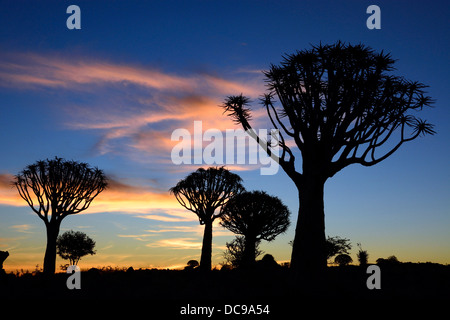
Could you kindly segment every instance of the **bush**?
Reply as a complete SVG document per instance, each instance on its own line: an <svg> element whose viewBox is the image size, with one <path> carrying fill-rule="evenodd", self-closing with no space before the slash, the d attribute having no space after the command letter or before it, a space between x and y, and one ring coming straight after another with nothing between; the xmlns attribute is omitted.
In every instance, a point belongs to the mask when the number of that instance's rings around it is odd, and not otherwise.
<svg viewBox="0 0 450 320"><path fill-rule="evenodd" d="M353 261L351 257L349 255L345 254L341 254L337 256L336 257L334 261L336 263L340 265L338 266L345 266L349 264Z"/></svg>

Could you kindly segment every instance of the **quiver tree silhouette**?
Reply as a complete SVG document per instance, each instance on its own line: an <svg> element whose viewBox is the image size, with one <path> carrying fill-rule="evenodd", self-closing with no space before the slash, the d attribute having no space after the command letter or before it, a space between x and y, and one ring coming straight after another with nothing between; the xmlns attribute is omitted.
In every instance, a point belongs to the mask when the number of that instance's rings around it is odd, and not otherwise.
<svg viewBox="0 0 450 320"><path fill-rule="evenodd" d="M285 206L279 198L269 195L263 191L244 191L229 200L223 209L220 225L236 234L244 235L245 239L242 267L252 267L255 263L255 258L256 246L261 240L272 241L280 234L285 232L290 224L289 217L290 213L289 209Z"/></svg>
<svg viewBox="0 0 450 320"><path fill-rule="evenodd" d="M70 265L77 265L81 257L88 255L88 254L93 255L96 253L94 249L95 245L95 241L88 236L84 232L70 230L64 233L58 237L56 242L57 254L63 259L69 260Z"/></svg>
<svg viewBox="0 0 450 320"><path fill-rule="evenodd" d="M212 228L214 220L222 215L222 208L232 197L245 190L241 183L242 179L236 174L232 173L223 167L216 168L211 166L209 169L200 168L183 179L178 182L170 191L181 205L198 216L200 224L205 226L202 247L200 263L199 268L204 271L211 271L212 242Z"/></svg>
<svg viewBox="0 0 450 320"><path fill-rule="evenodd" d="M267 79L268 91L261 101L274 128L280 130L278 140L281 155L277 157L269 143L257 137L250 123L251 118L250 99L242 95L228 97L222 106L233 121L239 123L282 168L295 184L299 195L299 211L291 259L291 267L296 275L311 279L310 274L323 271L326 267L324 203L323 199L325 181L350 164L374 165L389 157L405 143L413 140L421 135L434 134L433 125L417 117L417 112L432 104L432 99L424 94L425 85L392 75L394 61L389 54L376 52L364 45L352 45L338 42L331 45L320 45L285 56L279 66L271 65L270 70L264 73ZM301 156L301 171L296 158L299 152Z"/></svg>
<svg viewBox="0 0 450 320"><path fill-rule="evenodd" d="M51 275L55 273L56 251L56 242L59 232L62 220L69 215L77 214L87 209L97 195L107 187L107 180L102 170L90 167L87 163L73 161L69 161L56 157L51 160L42 160L28 166L15 177L15 185L20 195L27 203L30 207L45 223L47 235L47 243L44 260L44 274Z"/></svg>

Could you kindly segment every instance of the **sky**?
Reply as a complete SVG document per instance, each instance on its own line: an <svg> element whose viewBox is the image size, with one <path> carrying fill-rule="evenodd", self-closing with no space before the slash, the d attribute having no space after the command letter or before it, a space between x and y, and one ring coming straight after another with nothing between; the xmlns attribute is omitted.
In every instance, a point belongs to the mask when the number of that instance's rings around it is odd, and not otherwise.
<svg viewBox="0 0 450 320"><path fill-rule="evenodd" d="M350 239L353 246L351 255L356 262L357 242L369 253L369 262L395 255L400 261L450 263L449 130L449 49L448 1L110 1L0 1L0 249L11 253L3 266L8 271L42 268L46 240L44 223L30 210L11 184L14 175L37 160L57 157L89 163L103 170L110 179L110 187L96 198L89 209L81 214L67 217L61 224L61 233L69 230L82 231L96 241L96 255L84 257L79 264L81 268L96 267L175 268L184 266L189 259L199 260L203 230L196 216L179 205L167 190L199 167L208 167L209 163L176 165L172 160L171 151L180 141L172 141L172 133L177 129L185 129L194 137L194 121L201 121L202 131L215 130L222 133L238 128L219 107L226 97L243 93L252 99L254 128L270 129L266 115L257 99L266 92L263 71L282 60L282 56L320 43L331 44L339 40L353 44L362 43L378 51L390 52L397 61L395 74L428 85L427 92L436 101L433 108L424 109L419 115L435 125L436 135L422 137L404 145L391 157L371 168L354 165L346 168L327 181L325 195L326 234ZM227 168L240 175L247 190L262 190L281 199L291 210L291 227L271 243L261 242L261 249L279 261L289 261L299 205L295 185L281 169L274 175L261 175L261 165L230 163ZM213 265L222 262L225 244L235 237L215 222L213 234ZM381 29L368 29L366 8L374 3L381 9ZM81 9L80 29L67 29L66 21L72 15L65 10L74 3ZM57 266L67 263L58 257Z"/></svg>

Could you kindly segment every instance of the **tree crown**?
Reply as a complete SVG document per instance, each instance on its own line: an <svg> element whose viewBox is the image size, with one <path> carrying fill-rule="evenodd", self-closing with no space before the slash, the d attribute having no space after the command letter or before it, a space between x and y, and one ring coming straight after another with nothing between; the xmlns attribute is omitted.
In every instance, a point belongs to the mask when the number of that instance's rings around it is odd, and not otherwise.
<svg viewBox="0 0 450 320"><path fill-rule="evenodd" d="M279 66L271 65L270 70L264 73L267 79L268 91L261 100L274 127L280 130L280 144L282 152L278 162L291 177L296 171L294 164L295 158L292 146L286 139L292 139L302 155L304 168L309 165L317 166L325 177L330 177L349 164L358 163L369 167L387 158L405 142L410 141L421 135L434 134L433 125L411 113L432 105L432 99L424 93L425 85L418 82L406 80L402 77L392 75L394 61L389 54L383 52L377 53L367 46L345 44L340 41L332 45L320 45L291 54L285 55ZM228 97L222 106L228 114L245 129L250 129L251 110L249 106L249 99L241 95ZM398 132L398 142L391 144L386 142L394 136L394 132ZM282 107L277 107L276 96ZM374 151L382 151L380 156Z"/></svg>
<svg viewBox="0 0 450 320"><path fill-rule="evenodd" d="M69 214L76 214L87 209L95 197L107 187L107 180L102 170L90 167L87 163L82 163L74 161L69 161L56 157L53 159L42 160L26 167L23 171L16 175L14 183L17 188L20 195L28 204L31 208L44 222L48 223L52 220L59 221Z"/></svg>
<svg viewBox="0 0 450 320"><path fill-rule="evenodd" d="M243 191L242 180L238 175L231 172L223 167L211 167L206 169L200 168L183 179L178 182L175 186L170 189L170 192L174 194L178 202L187 209L197 214L199 218L200 224L204 224L206 220L211 222L222 214L222 206L226 203L234 196Z"/></svg>
<svg viewBox="0 0 450 320"><path fill-rule="evenodd" d="M290 224L289 218L290 212L288 208L282 202L278 197L271 196L262 191L254 191L250 192L246 191L235 196L224 206L220 224L232 232L246 236L254 237L257 241L262 240L270 241L274 240L276 236L286 231Z"/></svg>
<svg viewBox="0 0 450 320"><path fill-rule="evenodd" d="M70 230L64 233L58 237L56 242L57 252L63 259L68 259L72 265L76 265L80 259L82 257L89 254L93 255L95 253L94 249L95 245L95 241L89 237L83 232Z"/></svg>

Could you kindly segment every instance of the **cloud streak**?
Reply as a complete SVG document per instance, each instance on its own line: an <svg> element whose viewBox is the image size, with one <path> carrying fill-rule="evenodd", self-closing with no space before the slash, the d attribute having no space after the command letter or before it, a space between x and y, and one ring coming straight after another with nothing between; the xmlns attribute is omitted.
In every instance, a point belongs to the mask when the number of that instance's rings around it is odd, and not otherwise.
<svg viewBox="0 0 450 320"><path fill-rule="evenodd" d="M21 90L40 89L68 91L68 95L76 93L77 97L85 95L88 102L67 102L62 108L67 112L63 122L69 130L95 130L100 133L94 149L97 154L113 153L130 158L134 161L145 159L152 162L169 163L170 150L177 144L170 139L172 131L178 128L192 129L194 120L203 120L203 131L212 128L223 131L236 126L226 118L219 107L225 96L242 93L255 99L265 91L261 74L250 72L234 72L228 78L206 73L175 74L146 66L126 64L90 58L77 57L63 58L58 55L30 53L2 54L0 61L0 85ZM257 120L262 110L257 110L253 116Z"/></svg>
<svg viewBox="0 0 450 320"><path fill-rule="evenodd" d="M197 221L196 216L190 212L180 208L179 204L176 200L168 191L162 190L146 185L131 185L109 178L109 187L104 191L94 200L89 208L80 214L88 214L104 212L117 212L131 214L136 217L152 220L174 222L185 221ZM0 174L0 204L19 207L27 207L27 203L20 197L16 189L12 184L14 176L9 173ZM13 227L18 231L27 232L26 224Z"/></svg>
<svg viewBox="0 0 450 320"><path fill-rule="evenodd" d="M214 75L204 73L181 76L142 66L116 63L106 61L76 57L66 59L53 55L45 55L33 53L16 53L14 54L3 54L0 66L0 83L4 86L14 86L18 84L28 87L37 86L83 89L83 85L105 85L117 83L124 84L128 83L160 91L179 92L196 92L203 91L221 94L227 94L241 90L250 95L259 95L261 87L254 81L247 82L222 78Z"/></svg>

